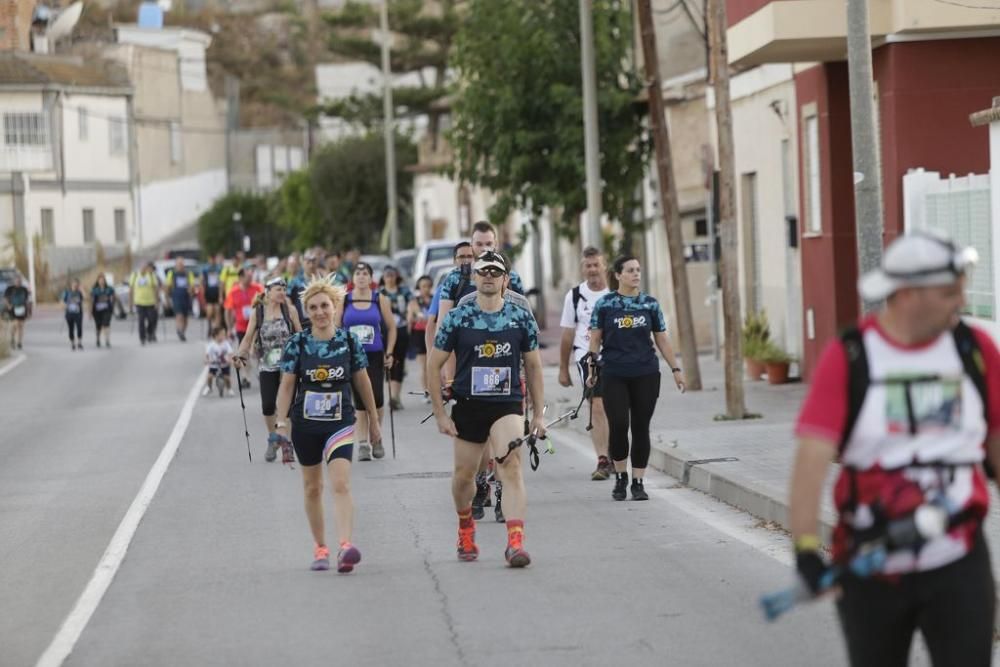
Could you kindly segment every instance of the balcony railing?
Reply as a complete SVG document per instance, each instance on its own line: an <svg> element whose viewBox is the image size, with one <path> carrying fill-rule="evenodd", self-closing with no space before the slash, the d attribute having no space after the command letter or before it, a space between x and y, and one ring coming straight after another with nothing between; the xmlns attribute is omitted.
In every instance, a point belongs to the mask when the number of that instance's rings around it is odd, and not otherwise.
<svg viewBox="0 0 1000 667"><path fill-rule="evenodd" d="M53 169L53 162L52 147L48 144L35 146L23 146L19 145L11 146L0 145L0 172L10 172L21 171L25 172L46 171Z"/></svg>

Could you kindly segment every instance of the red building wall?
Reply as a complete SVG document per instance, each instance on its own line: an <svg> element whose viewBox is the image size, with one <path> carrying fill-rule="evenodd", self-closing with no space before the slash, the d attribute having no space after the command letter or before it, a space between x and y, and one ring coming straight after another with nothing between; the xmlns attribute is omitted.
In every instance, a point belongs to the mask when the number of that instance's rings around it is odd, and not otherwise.
<svg viewBox="0 0 1000 667"><path fill-rule="evenodd" d="M805 212L808 181L802 108L812 103L816 105L820 139L820 169L822 189L822 232L816 236L805 235L805 216L800 214L801 254L804 322L802 373L807 378L826 342L837 334L838 330L856 320L859 304L856 290L857 258L855 233L848 77L845 63L827 63L795 75L795 82L798 107L800 210ZM815 337L809 338L808 317L811 309Z"/></svg>
<svg viewBox="0 0 1000 667"><path fill-rule="evenodd" d="M903 195L902 178L908 170L920 167L947 175L951 173L961 176L971 173L987 174L990 168L987 127L973 128L968 119L970 113L992 106L992 98L1000 93L1000 38L929 41L887 44L873 52L874 75L878 86L882 135L882 158L885 235L887 242L903 232Z"/></svg>

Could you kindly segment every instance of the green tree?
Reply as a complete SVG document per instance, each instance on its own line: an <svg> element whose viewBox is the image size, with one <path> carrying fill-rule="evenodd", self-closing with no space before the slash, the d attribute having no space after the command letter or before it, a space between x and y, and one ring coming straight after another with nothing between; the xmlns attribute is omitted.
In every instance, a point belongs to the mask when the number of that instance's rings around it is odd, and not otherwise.
<svg viewBox="0 0 1000 667"><path fill-rule="evenodd" d="M318 244L331 249L341 249L354 245L370 252L384 247L382 236L387 214L384 141L378 133L358 137L349 137L324 147L315 155L310 166L310 178L317 216L302 216L294 235L299 246ZM396 144L400 247L407 247L413 244L412 208L410 204L412 188L412 175L401 166L416 163L416 146L406 138L397 134Z"/></svg>
<svg viewBox="0 0 1000 667"><path fill-rule="evenodd" d="M489 215L496 221L504 220L513 209L527 210L535 222L545 207L562 211L558 231L572 238L578 232L578 219L586 204L578 0L470 0L455 42L450 63L459 73L453 100L454 124L449 137L456 153L455 173L461 179L490 188L500 196ZM595 0L593 13L604 212L623 225L630 225L635 193L643 175L649 149L643 134L643 107L635 102L642 88L640 80L629 59L632 41L632 21L628 0Z"/></svg>
<svg viewBox="0 0 1000 667"><path fill-rule="evenodd" d="M210 254L222 252L231 257L237 249L241 249L243 235L251 236L251 253L278 254L284 249L285 235L284 230L274 222L273 207L268 197L249 193L232 192L215 201L212 207L198 219L198 232L199 242L203 251Z"/></svg>
<svg viewBox="0 0 1000 667"><path fill-rule="evenodd" d="M388 13L390 30L394 40L391 53L391 68L394 75L417 73L422 84L415 86L393 87L393 100L396 116L402 118L433 114L431 104L447 94L446 81L449 54L460 22L455 0L390 0ZM328 48L333 53L349 59L367 62L381 69L380 45L373 40L374 31L379 27L379 9L376 3L349 1L337 12L324 16L330 35ZM372 94L354 95L345 99L329 102L317 110L324 115L339 117L370 130L378 128L383 118L382 91Z"/></svg>
<svg viewBox="0 0 1000 667"><path fill-rule="evenodd" d="M304 248L313 244L313 230L321 229L322 224L312 184L312 177L308 168L289 174L284 180L274 200L275 217L290 238L293 248Z"/></svg>

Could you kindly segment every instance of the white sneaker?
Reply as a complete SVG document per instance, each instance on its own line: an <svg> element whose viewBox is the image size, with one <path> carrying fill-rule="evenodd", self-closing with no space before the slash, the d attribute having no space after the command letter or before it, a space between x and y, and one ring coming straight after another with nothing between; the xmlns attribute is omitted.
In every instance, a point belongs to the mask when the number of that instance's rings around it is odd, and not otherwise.
<svg viewBox="0 0 1000 667"><path fill-rule="evenodd" d="M359 443L358 454L358 461L372 461L372 449L370 445L366 442Z"/></svg>
<svg viewBox="0 0 1000 667"><path fill-rule="evenodd" d="M208 386L204 386L200 396L208 396L211 392L211 388Z"/></svg>
<svg viewBox="0 0 1000 667"><path fill-rule="evenodd" d="M227 396L230 397L234 397L235 395L234 391L230 388L227 392Z"/></svg>

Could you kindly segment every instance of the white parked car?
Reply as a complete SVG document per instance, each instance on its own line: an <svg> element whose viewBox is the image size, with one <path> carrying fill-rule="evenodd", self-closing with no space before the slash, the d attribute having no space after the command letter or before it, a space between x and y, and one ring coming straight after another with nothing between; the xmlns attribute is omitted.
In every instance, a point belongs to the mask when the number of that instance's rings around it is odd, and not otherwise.
<svg viewBox="0 0 1000 667"><path fill-rule="evenodd" d="M454 248L458 241L454 240L434 240L423 244L418 250L414 266L413 275L414 279L422 275L429 274L428 268L430 263L441 260L447 260L450 264L453 260L454 254Z"/></svg>

